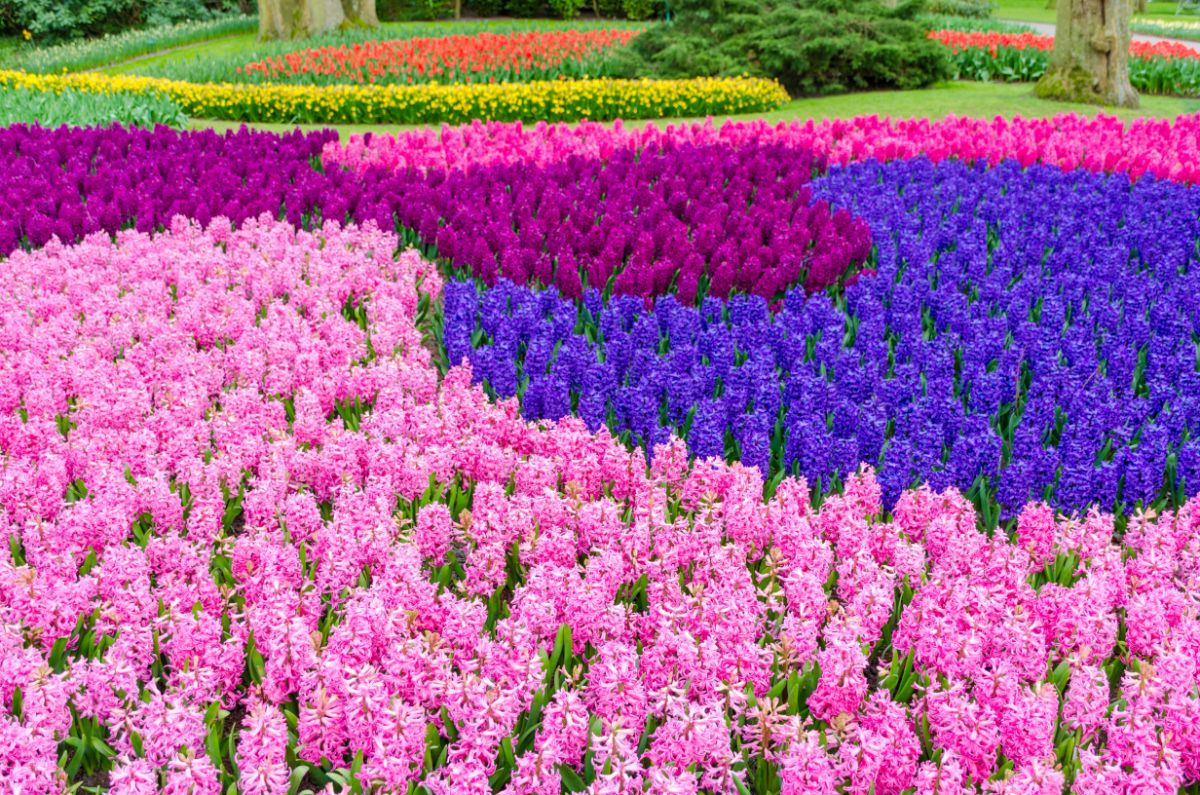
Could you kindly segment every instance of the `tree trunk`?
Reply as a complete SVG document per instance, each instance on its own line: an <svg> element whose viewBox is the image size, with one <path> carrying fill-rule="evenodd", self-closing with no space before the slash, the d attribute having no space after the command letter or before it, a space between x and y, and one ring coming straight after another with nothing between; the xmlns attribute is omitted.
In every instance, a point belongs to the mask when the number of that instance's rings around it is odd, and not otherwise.
<svg viewBox="0 0 1200 795"><path fill-rule="evenodd" d="M1042 98L1137 108L1138 96L1130 82L1128 68L1130 42L1131 0L1058 0L1056 37L1047 72L1036 85L1035 93Z"/></svg>
<svg viewBox="0 0 1200 795"><path fill-rule="evenodd" d="M369 27L378 27L380 23L377 16L375 0L341 0L342 11L346 20L355 25Z"/></svg>
<svg viewBox="0 0 1200 795"><path fill-rule="evenodd" d="M260 20L259 38L263 40L304 38L337 29L352 26L379 27L379 22L375 8L375 0L257 0Z"/></svg>

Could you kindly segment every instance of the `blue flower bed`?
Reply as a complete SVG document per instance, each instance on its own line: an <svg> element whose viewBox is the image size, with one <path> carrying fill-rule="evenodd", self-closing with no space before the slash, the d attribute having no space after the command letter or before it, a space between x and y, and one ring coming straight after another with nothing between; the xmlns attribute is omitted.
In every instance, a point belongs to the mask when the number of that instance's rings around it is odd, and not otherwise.
<svg viewBox="0 0 1200 795"><path fill-rule="evenodd" d="M873 161L832 171L812 183L812 194L865 220L873 233L873 270L837 290L806 298L803 288L792 289L775 312L762 297L707 298L694 309L667 295L654 301L588 292L579 303L503 281L488 289L472 281L452 283L446 291L444 343L451 362L468 356L478 378L499 397L519 396L526 417L555 419L571 414L652 447L677 431L697 456L730 456L778 475L792 471L827 490L863 462L874 463L889 502L909 485L957 486L1004 515L1037 498L1063 509L1128 506L1161 498L1176 499L1200 482L1200 192L1169 182L1004 164L991 169L917 159L881 165Z"/></svg>

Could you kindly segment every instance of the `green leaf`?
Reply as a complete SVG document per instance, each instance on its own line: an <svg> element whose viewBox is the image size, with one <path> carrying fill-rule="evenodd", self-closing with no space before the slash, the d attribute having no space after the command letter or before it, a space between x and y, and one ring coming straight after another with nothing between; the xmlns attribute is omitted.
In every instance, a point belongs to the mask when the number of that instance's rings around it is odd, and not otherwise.
<svg viewBox="0 0 1200 795"><path fill-rule="evenodd" d="M297 795L301 784L308 772L309 768L305 765L299 765L292 771L289 783L288 795Z"/></svg>
<svg viewBox="0 0 1200 795"><path fill-rule="evenodd" d="M587 785L571 766L563 764L558 765L562 787L566 792L575 793L582 792L587 789Z"/></svg>

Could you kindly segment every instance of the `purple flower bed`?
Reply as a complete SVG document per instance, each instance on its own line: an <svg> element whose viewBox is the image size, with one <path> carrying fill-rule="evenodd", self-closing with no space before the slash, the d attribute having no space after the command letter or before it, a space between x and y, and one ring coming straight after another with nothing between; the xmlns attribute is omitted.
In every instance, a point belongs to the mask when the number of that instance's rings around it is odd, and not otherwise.
<svg viewBox="0 0 1200 795"><path fill-rule="evenodd" d="M333 131L276 135L245 131L223 135L210 131L183 133L162 127L152 131L118 127L70 130L15 126L0 129L0 208L0 253L7 253L22 245L42 246L55 234L65 243L95 231L113 232L132 226L143 232L166 226L175 214L207 222L222 214L237 224L261 213L285 217L300 226L344 175L325 175L314 168L324 144L337 138Z"/></svg>
<svg viewBox="0 0 1200 795"><path fill-rule="evenodd" d="M864 461L876 464L888 499L915 482L958 487L1008 512L1041 497L1067 509L1176 497L1200 484L1200 380L1196 339L1200 338L1200 192L1176 184L1035 167L1025 172L1010 162L992 170L917 160L881 165L874 162L834 171L811 185L815 196L863 217L875 233L877 272L848 287L838 302L793 290L775 315L758 296L705 301L695 310L666 295L649 311L638 301L586 295L579 308L551 292L533 293L506 282L481 292L471 282L447 285L444 340L451 362L469 355L476 373L499 396L519 395L526 417L557 418L571 413L652 446L679 431L697 456L732 456L773 473L796 472L826 487Z"/></svg>
<svg viewBox="0 0 1200 795"><path fill-rule="evenodd" d="M577 156L536 168L514 163L445 172L408 169L391 174L376 169L364 172L365 194L356 203L355 217L397 222L416 231L423 242L436 245L438 255L493 286L501 277L518 284L553 285L566 297L578 298L590 288L608 295L657 296L671 293L686 305L706 296L724 298L735 293L753 294L773 301L799 282L811 293L834 283L870 253L870 230L845 211L833 211L825 201L812 199L807 183L824 163L808 152L777 143L743 147L683 144L644 150L620 149L607 161Z"/></svg>

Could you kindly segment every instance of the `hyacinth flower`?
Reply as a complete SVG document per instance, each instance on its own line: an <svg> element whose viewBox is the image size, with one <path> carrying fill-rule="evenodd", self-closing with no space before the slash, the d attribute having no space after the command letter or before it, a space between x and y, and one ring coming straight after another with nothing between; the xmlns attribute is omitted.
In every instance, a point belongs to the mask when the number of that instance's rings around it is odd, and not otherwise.
<svg viewBox="0 0 1200 795"><path fill-rule="evenodd" d="M87 777L114 792L276 792L299 781L301 791L551 792L555 791L812 792L1121 792L1148 780L1172 789L1200 782L1195 616L1200 498L1165 513L1129 516L1119 536L1112 514L1066 517L1039 503L1022 510L1014 538L982 532L973 504L955 488L904 490L889 513L877 473L861 468L817 508L803 479L786 477L772 491L755 467L687 456L686 441L671 435L649 455L577 420L525 423L514 400L494 402L460 365L441 376L424 339L424 306L444 289L438 270L374 225L301 231L265 216L241 225L176 222L158 237L132 231L12 255L0 270L0 362L11 375L0 436L8 460L0 484L8 544L0 549L0 718L6 775L30 792L56 792ZM762 299L707 300L705 324L771 322ZM633 327L646 313L641 299L628 299ZM697 315L676 303L679 324Z"/></svg>
<svg viewBox="0 0 1200 795"><path fill-rule="evenodd" d="M1194 115L1170 119L1138 118L1126 124L1114 116L1059 114L1052 117L978 119L951 117L935 121L922 118L894 120L875 116L772 124L761 120L714 125L712 121L632 128L595 122L536 124L490 122L407 131L393 135L365 134L327 143L322 156L327 166L362 172L378 168L388 171L467 170L473 166L509 164L546 165L577 155L604 161L620 150L639 151L668 144L715 145L738 147L778 143L813 153L838 166L873 159L884 162L925 156L936 162L953 158L971 164L1015 160L1024 167L1042 164L1099 173L1127 174L1133 179L1149 176L1192 184L1200 181L1200 120Z"/></svg>
<svg viewBox="0 0 1200 795"><path fill-rule="evenodd" d="M578 156L532 168L520 162L441 171L410 168L391 173L375 170L363 173L364 188L353 204L356 217L398 224L453 268L471 274L489 286L502 277L518 284L552 286L568 298L580 298L589 288L608 295L652 297L669 293L688 305L708 296L723 298L735 293L754 294L773 302L796 283L813 292L833 284L870 253L869 231L846 212L831 210L826 201L813 201L806 185L824 163L808 151L781 144L737 147L664 143L660 146L617 150L606 159Z"/></svg>
<svg viewBox="0 0 1200 795"><path fill-rule="evenodd" d="M0 756L4 777L25 792L58 792L89 781L111 792L1174 792L1200 783L1194 594L1199 570L1200 500L1117 516L1095 508L1064 516L1050 500L1017 506L1013 535L980 531L991 523L962 491L942 482L896 492L894 471L858 467L843 473L841 491L816 504L805 480L692 454L686 401L667 404L690 438L673 434L663 408L642 401L627 421L661 441L631 448L608 430L608 406L562 387L540 392L560 421L524 421L517 400L492 400L466 366L443 373L428 342L443 275L398 241L385 224L344 227L331 221L306 231L267 215L170 224L162 235L130 229L13 254L0 264ZM882 355L882 398L863 377L849 389L924 411L925 390L944 388L978 424L990 375L1019 343L1020 409L982 420L1045 427L1020 442L1033 450L1075 446L1057 464L1087 482L1075 423L1137 422L1089 464L1121 466L1117 489L1179 477L1179 491L1194 492L1180 463L1190 440L1188 334L1196 212L1190 193L1166 183L1097 179L1010 165L989 170L913 163L907 172L871 164L835 173L812 187L814 195L887 223L875 273L847 286L835 299L793 291L775 308L753 295L684 303L586 293L580 305L500 282L445 285L447 344L487 366L473 345L504 337L516 311L563 329L509 361L605 378L600 363L626 376L604 383L615 395L654 376L665 332L693 340L693 368L713 388L699 428L739 456L752 448L711 420L727 390L754 406L794 399L763 376L782 345L805 376L792 396L831 405L860 345ZM826 413L823 439L850 459L847 414ZM362 192L320 193L332 216L353 214ZM1039 223L1029 209L1065 202L1074 213ZM1161 460L1147 440L1181 445ZM796 450L820 463L816 444Z"/></svg>
<svg viewBox="0 0 1200 795"><path fill-rule="evenodd" d="M652 449L674 432L685 437L694 456L732 456L770 476L789 471L827 489L864 462L876 464L890 505L904 488L920 482L967 491L997 519L1041 498L1064 510L1151 502L1165 495L1177 502L1200 483L1198 373L1194 335L1200 326L1196 279L1197 193L1166 183L1002 164L992 169L918 160L887 165L865 164L834 171L814 184L815 194L852 211L876 231L873 268L832 297L790 292L775 313L760 296L708 297L695 309L668 294L647 308L642 301L587 292L578 305L553 290L535 293L503 280L485 290L463 281L446 286L444 341L449 361L471 360L476 377L498 396L519 396L525 417L555 419L571 413Z"/></svg>
<svg viewBox="0 0 1200 795"><path fill-rule="evenodd" d="M220 135L211 131L181 132L163 128L149 130L118 127L53 130L19 125L0 129L0 154L7 166L0 180L0 255L21 247L40 247L54 237L67 244L95 231L115 232L129 227L148 232L167 227L174 216L180 215L206 223L220 216L238 224L264 213L286 217L296 226L307 222L340 173L323 174L312 167L332 132L276 135L243 130Z"/></svg>

